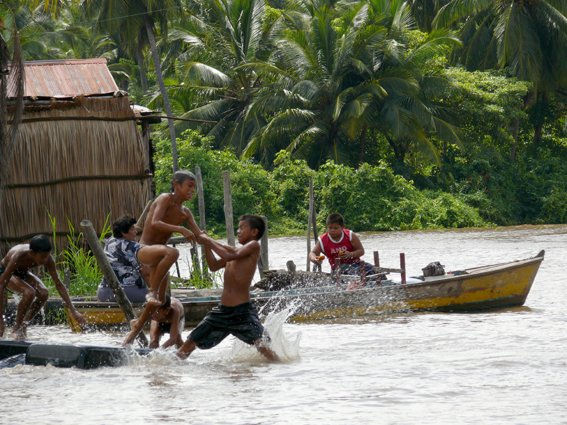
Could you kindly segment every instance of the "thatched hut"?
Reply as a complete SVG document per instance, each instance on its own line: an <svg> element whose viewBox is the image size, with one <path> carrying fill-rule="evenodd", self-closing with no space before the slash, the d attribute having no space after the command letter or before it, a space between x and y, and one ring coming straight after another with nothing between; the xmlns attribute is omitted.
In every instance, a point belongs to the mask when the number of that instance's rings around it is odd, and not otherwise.
<svg viewBox="0 0 567 425"><path fill-rule="evenodd" d="M83 60L37 61L25 63L25 107L22 121L19 126L13 153L7 164L5 187L0 193L0 251L4 252L8 246L25 241L33 235L40 233L51 235L56 231L59 248L65 245L70 223L78 230L81 219L89 218L99 232L107 217L114 218L125 213L139 215L150 197L149 148L147 138L141 136L137 129L135 116L126 93L120 91L107 67L105 58ZM15 94L8 92L8 105ZM10 124L10 108L8 108L8 124ZM50 216L56 220L55 230Z"/></svg>

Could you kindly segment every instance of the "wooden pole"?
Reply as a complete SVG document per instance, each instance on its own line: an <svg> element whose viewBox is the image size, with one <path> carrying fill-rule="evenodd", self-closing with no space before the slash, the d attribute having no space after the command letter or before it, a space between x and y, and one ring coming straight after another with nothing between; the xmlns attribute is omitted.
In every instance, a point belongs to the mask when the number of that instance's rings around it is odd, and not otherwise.
<svg viewBox="0 0 567 425"><path fill-rule="evenodd" d="M261 239L261 250L260 257L258 260L258 268L261 278L264 278L265 271L269 270L268 244L268 224L266 216L261 216L265 224L265 231Z"/></svg>
<svg viewBox="0 0 567 425"><path fill-rule="evenodd" d="M379 251L373 251L374 261L375 268L376 267L380 267Z"/></svg>
<svg viewBox="0 0 567 425"><path fill-rule="evenodd" d="M309 209L308 214L307 237L307 252L306 271L308 272L310 271L310 267L311 261L310 263L309 255L311 251L311 233L313 213L314 207L313 184L313 180L314 179L310 178L309 183Z"/></svg>
<svg viewBox="0 0 567 425"><path fill-rule="evenodd" d="M199 226L202 231L206 231L206 217L205 208L204 189L201 170L198 164L195 168L196 181L197 185L198 199L199 221ZM209 275L206 261L205 250L204 246L201 246L201 262L202 276L209 279Z"/></svg>
<svg viewBox="0 0 567 425"><path fill-rule="evenodd" d="M129 321L135 319L136 317L130 301L126 296L104 252L91 222L85 219L80 223L84 236L92 251L103 273L103 274L114 293L117 302L121 308L128 322ZM141 331L137 338L144 348L148 345L148 341L144 333Z"/></svg>
<svg viewBox="0 0 567 425"><path fill-rule="evenodd" d="M400 260L401 278L401 282L402 284L406 284L406 272L405 255L404 253L400 253Z"/></svg>
<svg viewBox="0 0 567 425"><path fill-rule="evenodd" d="M226 226L227 240L229 246L235 246L234 224L233 217L232 198L231 194L230 171L225 170L222 174L223 174L224 203L224 209Z"/></svg>

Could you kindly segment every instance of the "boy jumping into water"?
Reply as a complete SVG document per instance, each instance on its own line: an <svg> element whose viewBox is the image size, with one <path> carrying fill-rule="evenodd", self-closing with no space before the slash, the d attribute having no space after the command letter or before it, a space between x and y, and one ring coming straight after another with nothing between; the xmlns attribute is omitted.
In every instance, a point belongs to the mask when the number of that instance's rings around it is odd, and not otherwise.
<svg viewBox="0 0 567 425"><path fill-rule="evenodd" d="M186 341L177 352L177 356L182 359L186 358L198 347L202 349L208 349L217 345L230 334L248 344L253 345L270 361L277 361L278 357L268 346L269 338L258 317L256 309L250 302L249 288L254 274L260 252L260 245L258 241L262 236L265 230L265 224L261 217L254 215L245 215L240 217L237 235L241 247L236 248L218 243L203 233L197 240L205 246L205 254L210 270L215 271L225 267L223 292L221 298L221 303L210 312L191 333ZM220 256L220 260L216 258L213 251Z"/></svg>
<svg viewBox="0 0 567 425"><path fill-rule="evenodd" d="M185 315L183 306L178 299L166 295L166 302L153 314L150 329L150 341L149 348L153 349L158 348L161 336L167 333L170 335L168 340L163 343L162 348L167 348L174 345L179 349L183 343L181 332L183 331L185 322L184 317Z"/></svg>
<svg viewBox="0 0 567 425"><path fill-rule="evenodd" d="M48 238L44 235L37 235L32 238L29 244L20 244L11 248L0 263L0 337L2 337L5 329L3 316L4 312L4 293L6 288L21 295L21 299L18 305L12 336L16 339L25 339L27 326L46 302L48 298L48 291L41 280L30 271L31 268L42 265L46 267L49 274L52 278L65 306L69 309L73 318L83 326L86 322L82 315L76 310L71 301L65 287L58 277L54 261L51 255L52 246Z"/></svg>
<svg viewBox="0 0 567 425"><path fill-rule="evenodd" d="M150 278L150 286L146 304L139 318L131 323L131 330L125 339L123 345L131 344L153 314L165 300L168 283L167 275L170 268L178 258L179 253L177 249L165 245L174 232L181 233L188 241L195 241L195 237L202 233L196 223L190 210L182 204L191 199L194 193L196 184L194 175L188 171L181 170L174 173L172 184L172 193L164 193L157 197L151 205L145 222L139 244L146 246L157 246L168 251L168 261L161 262L151 267ZM144 259L140 258L140 262L144 263ZM182 225L187 224L189 229Z"/></svg>

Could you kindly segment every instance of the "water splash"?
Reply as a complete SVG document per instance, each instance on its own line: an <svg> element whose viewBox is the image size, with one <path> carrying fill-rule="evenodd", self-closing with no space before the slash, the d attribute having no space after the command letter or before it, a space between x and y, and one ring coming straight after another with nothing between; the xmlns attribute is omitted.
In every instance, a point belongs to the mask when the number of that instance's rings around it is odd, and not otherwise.
<svg viewBox="0 0 567 425"><path fill-rule="evenodd" d="M284 362L293 362L299 358L299 348L301 336L300 332L293 334L285 332L283 326L296 309L295 305L291 305L278 311L274 311L269 313L264 320L264 327L271 338L270 347L278 356ZM255 347L244 343L236 338L230 350L229 356L232 361L250 363L263 363L267 360L257 351Z"/></svg>

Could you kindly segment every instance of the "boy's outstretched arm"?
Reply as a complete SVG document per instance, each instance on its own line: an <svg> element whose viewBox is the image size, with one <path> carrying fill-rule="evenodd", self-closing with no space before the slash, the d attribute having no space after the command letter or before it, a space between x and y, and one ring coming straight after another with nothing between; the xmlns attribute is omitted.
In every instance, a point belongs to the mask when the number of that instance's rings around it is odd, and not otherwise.
<svg viewBox="0 0 567 425"><path fill-rule="evenodd" d="M210 247L210 249L220 256L222 260L226 262L238 259L247 257L255 253L260 250L260 245L258 241L254 240L249 242L242 246L238 248L231 247L217 242L211 238L205 235L203 235L201 239L206 247Z"/></svg>
<svg viewBox="0 0 567 425"><path fill-rule="evenodd" d="M226 261L222 259L217 259L214 255L210 247L206 246L204 246L205 250L205 254L206 260L210 270L214 272L226 266Z"/></svg>
<svg viewBox="0 0 567 425"><path fill-rule="evenodd" d="M57 272L53 258L50 256L46 264L47 271L52 278L57 290L61 297L64 303L64 305L68 308L70 313L77 322L81 325L86 325L86 321L84 317L78 312L72 303L66 288L60 280Z"/></svg>
<svg viewBox="0 0 567 425"><path fill-rule="evenodd" d="M314 263L319 264L321 264L321 260L319 258L322 252L320 241L317 241L315 245L309 254L309 260Z"/></svg>

